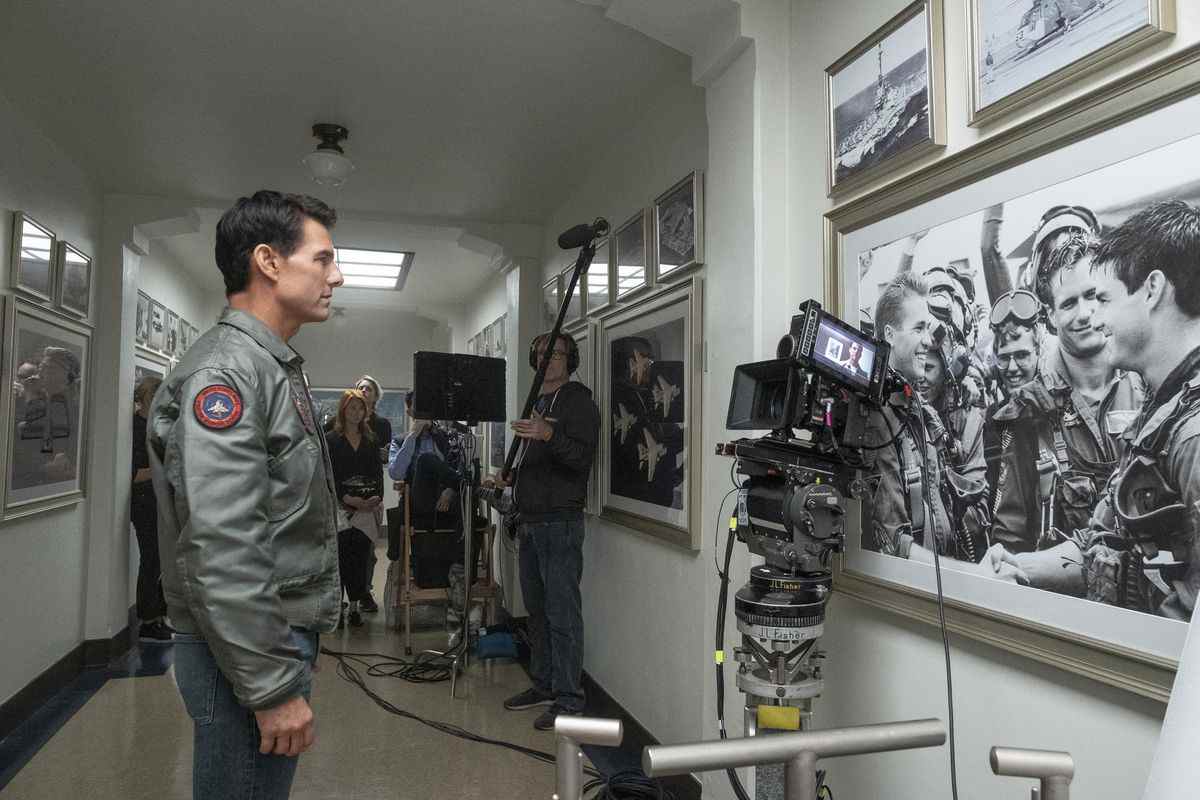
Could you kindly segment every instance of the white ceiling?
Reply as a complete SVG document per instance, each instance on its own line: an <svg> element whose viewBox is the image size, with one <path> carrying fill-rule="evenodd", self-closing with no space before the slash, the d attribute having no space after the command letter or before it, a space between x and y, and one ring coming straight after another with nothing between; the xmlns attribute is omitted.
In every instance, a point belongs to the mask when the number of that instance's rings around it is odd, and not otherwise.
<svg viewBox="0 0 1200 800"><path fill-rule="evenodd" d="M319 193L342 211L427 219L541 223L564 197L572 175L664 85L689 80L688 56L604 17L604 9L569 0L341 0L335 3L283 3L266 0L127 0L109 3L41 0L7 4L0 36L0 89L32 116L109 191L175 197L218 206L263 185L292 191L313 189L297 161L316 144L309 131L315 121L337 122L351 129L345 150L360 168L343 189Z"/></svg>

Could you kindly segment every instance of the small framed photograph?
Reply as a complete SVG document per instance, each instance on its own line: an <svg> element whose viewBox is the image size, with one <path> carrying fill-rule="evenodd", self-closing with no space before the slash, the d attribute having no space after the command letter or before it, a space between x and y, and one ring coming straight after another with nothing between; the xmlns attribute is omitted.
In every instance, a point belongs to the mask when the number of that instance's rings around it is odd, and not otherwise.
<svg viewBox="0 0 1200 800"><path fill-rule="evenodd" d="M55 284L56 254L56 236L51 230L24 213L19 211L14 214L14 225L12 241L11 284L13 289L47 304L52 304Z"/></svg>
<svg viewBox="0 0 1200 800"><path fill-rule="evenodd" d="M650 209L643 209L620 226L612 236L615 243L615 271L612 295L616 301L623 301L649 286L648 231L651 226L651 216Z"/></svg>
<svg viewBox="0 0 1200 800"><path fill-rule="evenodd" d="M1175 34L1175 0L1063 0L1015 4L1010 0L969 0L970 30L970 126L980 126L1030 104L1054 90L1073 83L1131 53Z"/></svg>
<svg viewBox="0 0 1200 800"><path fill-rule="evenodd" d="M184 319L180 318L179 323L179 334L177 351L176 356L181 357L190 347L192 342L191 335L191 326Z"/></svg>
<svg viewBox="0 0 1200 800"><path fill-rule="evenodd" d="M160 352L164 351L166 336L166 319L167 311L165 307L157 301L150 299L149 308L149 331L148 346L152 349Z"/></svg>
<svg viewBox="0 0 1200 800"><path fill-rule="evenodd" d="M167 308L166 313L166 320L164 338L163 352L169 356L176 356L180 353L178 340L180 317L173 311Z"/></svg>
<svg viewBox="0 0 1200 800"><path fill-rule="evenodd" d="M548 332L553 328L559 310L561 294L561 275L555 275L542 286L542 311L540 325L540 332Z"/></svg>
<svg viewBox="0 0 1200 800"><path fill-rule="evenodd" d="M667 280L683 274L688 270L703 264L703 172L697 169L655 200L654 209L654 260L656 281Z"/></svg>
<svg viewBox="0 0 1200 800"><path fill-rule="evenodd" d="M84 496L87 436L84 429L90 386L90 331L86 326L12 295L4 301L3 328L3 362L0 366L0 379L14 390L0 393L0 417L6 433L4 482L0 490L3 495L3 519L8 520L74 504Z"/></svg>
<svg viewBox="0 0 1200 800"><path fill-rule="evenodd" d="M575 326L585 318L585 285L582 278L574 288L569 301L566 315L564 319L564 327ZM570 281L575 262L573 259L559 275L563 294L570 288Z"/></svg>
<svg viewBox="0 0 1200 800"><path fill-rule="evenodd" d="M139 291L137 301L135 329L135 341L136 345L149 346L150 337L151 307L152 302L148 295Z"/></svg>
<svg viewBox="0 0 1200 800"><path fill-rule="evenodd" d="M943 42L943 0L916 0L826 70L828 154L827 175L830 194L863 184L946 144L945 77Z"/></svg>
<svg viewBox="0 0 1200 800"><path fill-rule="evenodd" d="M59 276L57 298L57 306L62 310L86 320L90 317L91 284L92 280L92 259L74 246L64 241L58 243L58 252Z"/></svg>
<svg viewBox="0 0 1200 800"><path fill-rule="evenodd" d="M613 277L612 248L609 239L604 239L597 245L595 253L583 284L585 313L589 316L593 316L609 308L612 304L612 287Z"/></svg>

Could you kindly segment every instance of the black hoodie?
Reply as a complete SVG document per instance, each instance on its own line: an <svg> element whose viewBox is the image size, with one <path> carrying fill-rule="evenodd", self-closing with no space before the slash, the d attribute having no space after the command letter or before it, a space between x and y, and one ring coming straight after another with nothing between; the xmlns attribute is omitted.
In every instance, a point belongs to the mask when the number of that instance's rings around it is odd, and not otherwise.
<svg viewBox="0 0 1200 800"><path fill-rule="evenodd" d="M554 431L548 442L529 440L515 470L514 496L520 520L524 522L551 521L576 517L582 514L587 501L587 487L597 447L599 431L599 413L589 388L572 380L553 393L541 395L535 407L551 421Z"/></svg>

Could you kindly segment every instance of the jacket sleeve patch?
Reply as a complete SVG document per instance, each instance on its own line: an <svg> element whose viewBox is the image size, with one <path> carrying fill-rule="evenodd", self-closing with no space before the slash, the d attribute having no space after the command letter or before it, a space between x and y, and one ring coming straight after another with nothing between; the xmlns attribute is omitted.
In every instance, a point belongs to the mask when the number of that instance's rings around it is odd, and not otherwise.
<svg viewBox="0 0 1200 800"><path fill-rule="evenodd" d="M237 390L227 385L215 384L206 387L197 394L193 404L194 413L198 422L209 429L222 430L233 427L241 419L243 411L243 402Z"/></svg>

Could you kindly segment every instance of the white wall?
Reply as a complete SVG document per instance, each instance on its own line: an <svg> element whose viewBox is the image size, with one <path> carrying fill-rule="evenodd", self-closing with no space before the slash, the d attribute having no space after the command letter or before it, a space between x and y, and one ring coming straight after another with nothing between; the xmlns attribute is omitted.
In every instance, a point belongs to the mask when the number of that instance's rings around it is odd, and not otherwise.
<svg viewBox="0 0 1200 800"><path fill-rule="evenodd" d="M0 660L0 702L4 702L52 664L70 652L83 639L88 535L86 527L88 499L75 506L0 525L0 641L4 642L5 657ZM13 210L23 210L96 259L97 280L110 273L114 265L100 261L101 195L92 180L34 124L0 94L0 129L5 130L5 146L0 149L0 285L8 293ZM103 478L90 481L88 494L105 490ZM100 317L112 310L95 300Z"/></svg>

